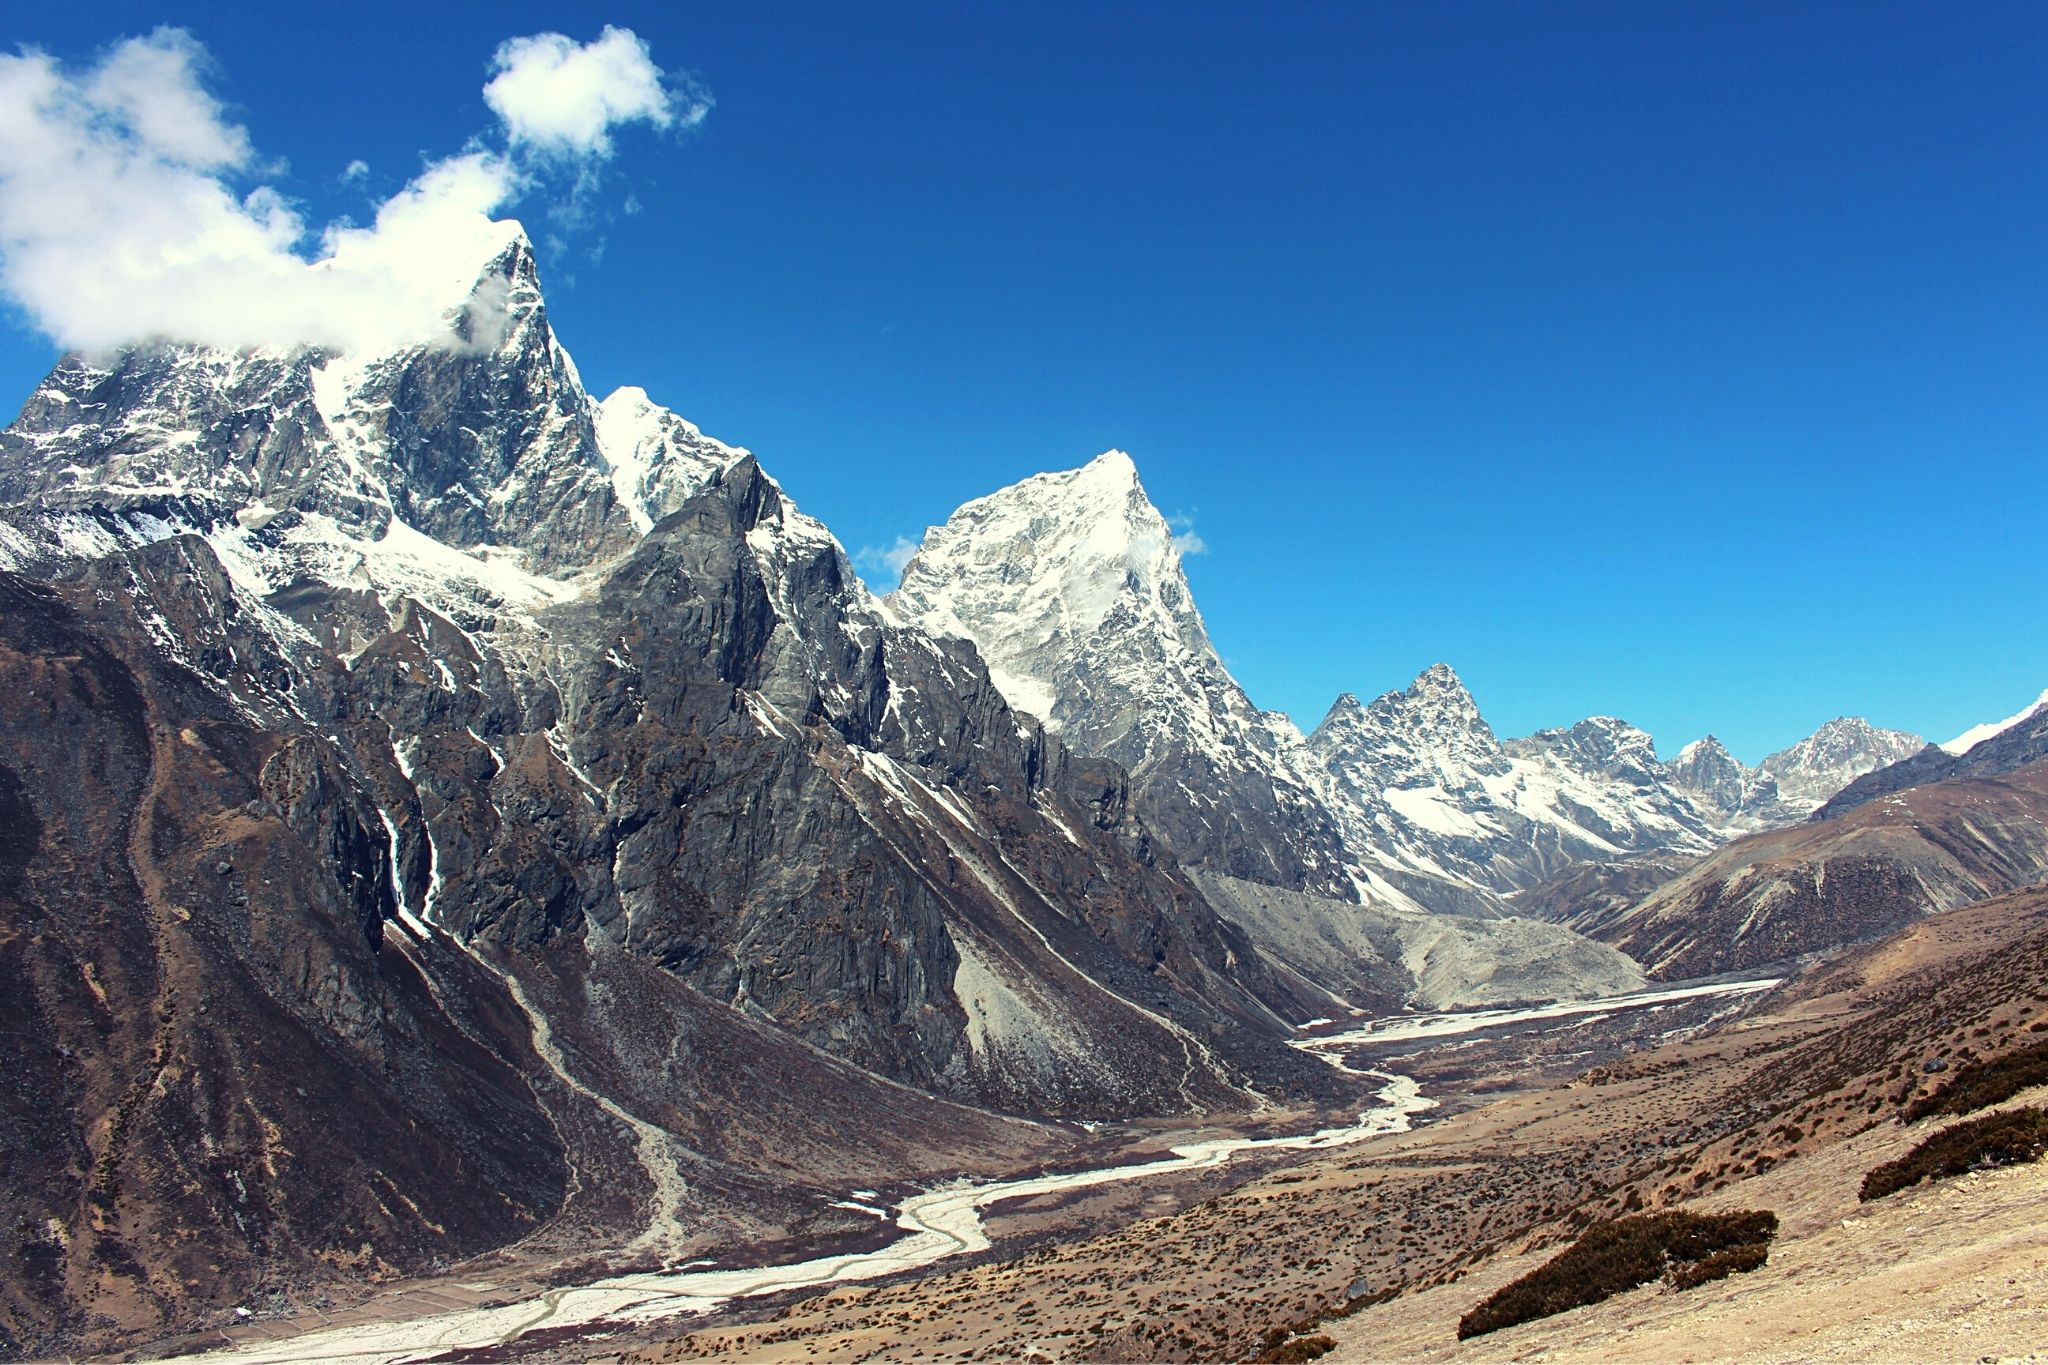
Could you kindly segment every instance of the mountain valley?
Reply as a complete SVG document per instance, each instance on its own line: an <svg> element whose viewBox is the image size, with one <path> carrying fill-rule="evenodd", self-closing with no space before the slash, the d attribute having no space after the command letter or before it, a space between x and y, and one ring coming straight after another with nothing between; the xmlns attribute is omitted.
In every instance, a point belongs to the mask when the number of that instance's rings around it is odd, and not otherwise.
<svg viewBox="0 0 2048 1365"><path fill-rule="evenodd" d="M1424 1353L1450 1309L1599 1216L1769 1194L1807 1241L1841 1218L1843 1166L1893 1153L1892 1113L1948 1058L1980 1058L2039 1025L2048 819L2048 710L2027 711L1953 752L1846 717L1750 768L1709 735L1663 761L1650 735L1612 716L1500 739L1448 664L1366 702L1346 693L1310 734L1253 703L1207 635L1170 525L1121 451L974 499L929 533L883 596L747 450L715 440L631 387L594 399L554 333L524 230L504 223L448 288L449 340L372 356L160 344L60 361L0 440L0 976L9 1010L0 1355L283 1353L342 1326L359 1359L425 1358L369 1330L450 1310L497 1312L457 1357L1247 1359L1322 1322L1342 1352ZM961 1182L1043 1179L997 1201L921 1261L897 1246L912 1204ZM750 1287L716 1294L671 1278L707 1264ZM594 1285L615 1296L574 1322L561 1303Z"/></svg>

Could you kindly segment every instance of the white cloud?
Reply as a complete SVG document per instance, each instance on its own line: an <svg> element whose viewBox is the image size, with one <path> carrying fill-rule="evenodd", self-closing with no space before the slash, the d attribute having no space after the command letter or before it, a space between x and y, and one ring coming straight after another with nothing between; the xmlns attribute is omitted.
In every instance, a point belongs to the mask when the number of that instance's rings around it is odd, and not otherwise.
<svg viewBox="0 0 2048 1365"><path fill-rule="evenodd" d="M611 127L641 120L663 129L679 121L690 127L701 121L710 107L709 96L687 87L673 94L664 84L664 73L653 62L646 44L631 31L607 25L597 40L580 46L561 33L550 32L508 40L499 47L493 59L494 76L484 88L484 99L501 119L514 146L526 145L547 156L605 159L612 155Z"/></svg>
<svg viewBox="0 0 2048 1365"><path fill-rule="evenodd" d="M139 144L167 161L200 169L238 166L247 161L251 151L244 131L223 121L220 104L198 84L193 73L208 63L201 45L180 29L160 28L147 39L126 42L113 49L88 77L83 92L86 102L118 125L125 126Z"/></svg>
<svg viewBox="0 0 2048 1365"><path fill-rule="evenodd" d="M1171 538L1173 546L1183 557L1204 554L1208 547L1194 529L1194 518L1192 514L1176 514L1165 517L1166 522L1173 533Z"/></svg>
<svg viewBox="0 0 2048 1365"><path fill-rule="evenodd" d="M368 176L370 168L365 160L358 158L350 161L342 173L341 178L344 182L352 182L360 180Z"/></svg>
<svg viewBox="0 0 2048 1365"><path fill-rule="evenodd" d="M900 581L905 568L918 549L918 543L899 534L887 548L865 546L856 551L853 557L856 566L865 573L873 575L886 584L886 589L893 589Z"/></svg>
<svg viewBox="0 0 2048 1365"><path fill-rule="evenodd" d="M585 184L582 166L611 152L605 129L624 118L670 123L685 115L650 108L644 87L582 112L575 137L535 140L531 96L513 97L522 124L505 117L505 152L477 144L434 163L379 207L370 226L335 225L314 233L278 189L246 180L259 171L249 137L205 88L206 53L188 33L165 27L146 37L123 40L84 71L69 70L39 50L0 56L0 289L58 344L96 351L154 337L229 347L307 342L341 350L378 350L450 337L448 318L463 306L480 267L510 239L514 226L492 216L564 167ZM609 28L595 44L567 52L566 69L581 72L578 53L631 49L660 99L660 75L633 34ZM505 52L543 35L502 48L493 87L524 66L506 66ZM368 167L352 162L344 178L357 179Z"/></svg>

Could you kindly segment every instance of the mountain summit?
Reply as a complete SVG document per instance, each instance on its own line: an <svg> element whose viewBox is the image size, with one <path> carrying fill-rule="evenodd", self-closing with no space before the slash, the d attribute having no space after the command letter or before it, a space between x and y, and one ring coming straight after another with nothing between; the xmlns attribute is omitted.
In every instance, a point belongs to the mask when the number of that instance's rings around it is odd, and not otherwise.
<svg viewBox="0 0 2048 1365"><path fill-rule="evenodd" d="M891 599L898 610L938 632L974 640L1011 703L1059 730L1075 729L1087 746L1116 757L1136 756L1120 741L1136 718L1121 705L1162 681L1170 687L1217 658L1191 596L1168 523L1146 496L1129 455L1112 449L1078 469L1036 476L960 507L944 525L929 530ZM1182 675L1165 681L1152 676L1156 663Z"/></svg>
<svg viewBox="0 0 2048 1365"><path fill-rule="evenodd" d="M449 340L372 355L334 355L309 347L240 351L161 345L132 348L103 359L67 356L38 388L0 442L0 501L37 512L18 521L13 559L33 562L86 548L141 544L176 530L205 531L230 568L263 592L302 576L430 594L452 609L486 614L503 604L535 605L559 595L551 584L622 553L646 527L744 453L704 439L687 424L644 403L605 423L550 326L529 240L514 222L484 241L466 297L449 308Z"/></svg>
<svg viewBox="0 0 2048 1365"><path fill-rule="evenodd" d="M1258 710L1222 663L1195 607L1170 524L1147 497L1130 456L1112 449L1076 470L1037 475L961 506L943 525L929 530L888 602L897 613L936 634L972 641L1010 704L1041 719L1073 748L1106 756L1130 770L1137 809L1181 859L1231 876L1351 899L1365 883L1324 801L1302 738L1285 717Z"/></svg>
<svg viewBox="0 0 2048 1365"><path fill-rule="evenodd" d="M1408 688L1384 694L1368 705L1341 696L1307 742L1332 784L1349 845L1375 858L1410 896L1441 910L1501 909L1502 899L1576 863L1651 854L1704 852L1716 842L1703 817L1665 784L1648 736L1621 721L1601 717L1520 740L1499 741L1454 670L1439 663L1424 671Z"/></svg>

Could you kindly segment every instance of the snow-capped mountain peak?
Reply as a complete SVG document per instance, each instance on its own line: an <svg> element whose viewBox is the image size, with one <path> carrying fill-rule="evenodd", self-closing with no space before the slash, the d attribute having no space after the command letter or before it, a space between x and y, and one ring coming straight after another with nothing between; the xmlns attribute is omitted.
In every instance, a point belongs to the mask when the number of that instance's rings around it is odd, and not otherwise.
<svg viewBox="0 0 2048 1365"><path fill-rule="evenodd" d="M1675 762L1684 763L1718 762L1723 759L1734 761L1732 756L1717 736L1710 733L1697 740L1692 741L1682 746Z"/></svg>
<svg viewBox="0 0 2048 1365"><path fill-rule="evenodd" d="M1776 782L1769 775L1740 762L1717 737L1711 734L1683 746L1676 757L1664 767L1671 784L1701 804L1724 825L1739 822L1746 813L1777 802Z"/></svg>
<svg viewBox="0 0 2048 1365"><path fill-rule="evenodd" d="M1592 716L1567 727L1539 730L1526 739L1511 741L1509 747L1528 754L1548 750L1568 755L1573 766L1602 775L1637 782L1652 780L1661 770L1653 739L1647 732L1616 716Z"/></svg>
<svg viewBox="0 0 2048 1365"><path fill-rule="evenodd" d="M298 577L416 595L464 621L489 619L505 606L560 600L568 580L625 552L653 523L743 453L710 440L641 396L605 410L592 401L549 323L531 242L516 222L502 222L467 245L465 258L436 266L468 277L466 287L449 286L446 341L405 344L386 353L339 355L308 347L238 351L157 344L94 359L67 356L44 382L0 440L0 503L36 507L10 557L21 560L99 553L188 531L206 535L231 570L263 573L246 585L264 593Z"/></svg>
<svg viewBox="0 0 2048 1365"><path fill-rule="evenodd" d="M1310 739L1312 750L1341 766L1369 753L1378 756L1371 765L1376 785L1408 788L1434 782L1458 790L1470 789L1478 774L1502 771L1504 760L1499 743L1468 690L1450 667L1440 662L1423 671L1408 688L1385 693L1366 706L1350 693L1340 696Z"/></svg>
<svg viewBox="0 0 2048 1365"><path fill-rule="evenodd" d="M1944 751L1955 756L1963 755L1980 743L2024 722L2048 707L2048 690L2044 690L2033 703L2003 720L1978 724L1938 746Z"/></svg>
<svg viewBox="0 0 2048 1365"><path fill-rule="evenodd" d="M747 456L749 451L707 437L694 425L652 401L645 388L623 385L594 406L595 435L616 495L642 533L676 507L715 472Z"/></svg>
<svg viewBox="0 0 2048 1365"><path fill-rule="evenodd" d="M1308 742L1328 776L1350 848L1409 875L1398 883L1411 895L1442 908L1499 907L1501 898L1580 858L1609 859L1651 850L1705 851L1714 841L1698 811L1664 783L1649 736L1623 721L1603 716L1517 740L1499 741L1454 671L1441 663L1426 671L1407 689L1385 694L1366 707L1342 698Z"/></svg>
<svg viewBox="0 0 2048 1365"><path fill-rule="evenodd" d="M962 506L942 526L930 528L889 601L894 612L934 633L973 641L1009 704L1059 730L1070 747L1111 758L1132 772L1139 805L1184 858L1233 875L1347 896L1357 893L1334 821L1316 793L1319 777L1291 723L1256 708L1221 663L1195 606L1170 525L1146 495L1130 456L1114 449L1075 469L1033 476Z"/></svg>
<svg viewBox="0 0 2048 1365"><path fill-rule="evenodd" d="M1758 769L1774 779L1780 798L1802 815L1816 808L1857 777L1910 756L1925 747L1925 741L1917 735L1874 727L1860 717L1839 717L1828 721L1801 742L1765 757Z"/></svg>
<svg viewBox="0 0 2048 1365"><path fill-rule="evenodd" d="M1131 650L1177 668L1216 674L1222 669L1192 601L1169 524L1146 496L1129 455L1112 449L1077 469L1033 476L996 493L963 504L943 526L930 528L890 600L897 611L939 633L975 641L1010 703L1059 729L1097 706L1061 683L1085 659L1102 663Z"/></svg>
<svg viewBox="0 0 2048 1365"><path fill-rule="evenodd" d="M1489 754L1497 751L1497 742L1467 687L1449 665L1439 662L1423 671L1406 690L1384 694L1368 709L1389 719L1398 717L1440 744L1473 748Z"/></svg>

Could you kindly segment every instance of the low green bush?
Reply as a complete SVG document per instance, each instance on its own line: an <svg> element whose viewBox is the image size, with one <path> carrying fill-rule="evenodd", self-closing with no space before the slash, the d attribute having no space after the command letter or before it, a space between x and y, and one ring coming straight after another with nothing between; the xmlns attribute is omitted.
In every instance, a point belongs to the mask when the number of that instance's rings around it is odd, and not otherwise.
<svg viewBox="0 0 2048 1365"><path fill-rule="evenodd" d="M1963 1066L1933 1091L1912 1103L1903 1114L1908 1122L1939 1115L1961 1116L2002 1102L2027 1089L2048 1083L2048 1041L2043 1041L1990 1060Z"/></svg>
<svg viewBox="0 0 2048 1365"><path fill-rule="evenodd" d="M2048 1111L2030 1107L1999 1113L1950 1125L1931 1135L1901 1157L1871 1169L1862 1183L1859 1198L1867 1203L1928 1179L1941 1179L1979 1169L2037 1161L2048 1151Z"/></svg>
<svg viewBox="0 0 2048 1365"><path fill-rule="evenodd" d="M1489 1296L1460 1320L1457 1336L1464 1339L1595 1303L1668 1275L1675 1287L1684 1288L1763 1264L1766 1245L1775 1234L1778 1219L1771 1211L1738 1211L1722 1215L1670 1211L1626 1217L1591 1227L1561 1254ZM1700 1275L1688 1268L1702 1268L1715 1261L1713 1272ZM1681 1283L1681 1271L1692 1277Z"/></svg>

